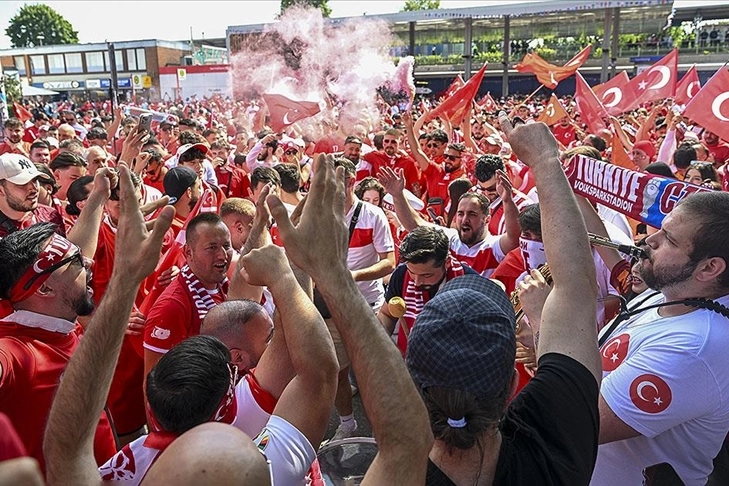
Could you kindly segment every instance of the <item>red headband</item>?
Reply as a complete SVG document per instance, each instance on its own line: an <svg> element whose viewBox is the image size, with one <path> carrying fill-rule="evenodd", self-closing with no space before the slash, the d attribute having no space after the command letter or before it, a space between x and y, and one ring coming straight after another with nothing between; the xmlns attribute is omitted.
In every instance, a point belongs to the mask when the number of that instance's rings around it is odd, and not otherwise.
<svg viewBox="0 0 729 486"><path fill-rule="evenodd" d="M50 240L40 253L35 261L25 272L11 289L9 295L11 303L20 302L31 296L45 282L52 272L48 272L48 269L63 260L64 256L72 249L74 245L66 239L54 233Z"/></svg>

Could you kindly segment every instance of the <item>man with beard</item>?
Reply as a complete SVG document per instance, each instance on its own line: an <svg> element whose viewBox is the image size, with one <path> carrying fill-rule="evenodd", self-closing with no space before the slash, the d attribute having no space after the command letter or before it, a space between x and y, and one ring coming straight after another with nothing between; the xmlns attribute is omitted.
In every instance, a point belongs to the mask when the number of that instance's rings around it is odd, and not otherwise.
<svg viewBox="0 0 729 486"><path fill-rule="evenodd" d="M420 185L420 178L417 166L414 160L399 149L401 133L398 129L389 129L384 132L382 143L382 149L375 150L365 155L363 159L368 162L373 166L373 170L376 174L382 166L392 169L401 169L404 173L406 188L420 198L423 191Z"/></svg>
<svg viewBox="0 0 729 486"><path fill-rule="evenodd" d="M729 160L729 144L721 140L718 135L708 130L705 131L703 136L704 142L709 152L713 157L715 166L719 166Z"/></svg>
<svg viewBox="0 0 729 486"><path fill-rule="evenodd" d="M422 151L416 137L412 115L404 112L403 118L410 147L414 157L426 181L426 188L429 204L438 215L442 215L448 203L448 186L453 180L467 176L463 162L466 148L462 143L455 143L447 145L442 155L442 162L438 161L439 158L429 157Z"/></svg>
<svg viewBox="0 0 729 486"><path fill-rule="evenodd" d="M65 235L63 221L61 216L54 208L38 204L39 188L38 178L44 176L30 160L21 155L8 153L0 156L0 237L4 237L20 229L26 228L36 223L45 221L55 223L58 234Z"/></svg>
<svg viewBox="0 0 729 486"><path fill-rule="evenodd" d="M174 167L168 171L163 180L164 190L164 194L170 197L170 204L174 207L176 212L170 228L176 237L188 216L201 196L201 181L197 174L190 167Z"/></svg>
<svg viewBox="0 0 729 486"><path fill-rule="evenodd" d="M92 261L82 254L93 255L96 248L102 207L117 178L110 172L101 172L95 177L94 187L87 201L87 210L80 216L71 236L72 242L58 235L53 224L41 223L13 233L0 241L0 297L11 304L13 312L0 321L0 412L8 416L17 430L29 455L37 460L44 470L42 443L46 421L59 380L83 333L83 329L77 322L77 317L89 315L95 309L90 286ZM108 418L104 412L96 430L95 452L97 461L100 465L117 450Z"/></svg>
<svg viewBox="0 0 729 486"><path fill-rule="evenodd" d="M397 339L398 348L405 356L408 335L425 303L431 299L446 281L465 274L477 274L469 266L462 264L451 255L448 238L442 229L432 226L420 226L411 231L403 240L399 249L401 262L391 275L385 295L385 301L390 302L395 296L404 299L406 309L404 315L399 317L401 326L398 330ZM398 322L398 316L392 315L396 308L391 309L389 305L383 305L378 312L378 318L387 331L388 335L392 335Z"/></svg>
<svg viewBox="0 0 729 486"><path fill-rule="evenodd" d="M30 148L30 144L22 140L24 133L23 123L18 118L9 118L4 124L5 141L0 146L0 155L7 153L13 153L23 155L27 157L29 156Z"/></svg>
<svg viewBox="0 0 729 486"><path fill-rule="evenodd" d="M705 484L729 429L729 373L726 366L726 351L729 347L729 308L729 248L726 243L729 236L729 194L722 192L695 193L680 201L662 222L661 229L646 239L646 257L639 262L638 270L642 279L651 289L639 297L629 310L605 328L600 336L603 375L600 404L600 446L592 484L638 484L648 477L660 484L672 477L679 484Z"/></svg>
<svg viewBox="0 0 729 486"><path fill-rule="evenodd" d="M470 192L465 193L458 202L454 228L444 228L443 230L449 238L451 250L459 261L467 264L482 275L488 278L507 253L518 246L520 233L517 208L512 198L512 189L506 173L500 171L497 183L497 190L504 203L506 227L505 233L500 236L494 236L488 231L489 209L489 200L483 195ZM411 231L417 227L431 224L424 220L412 207L403 194L404 181L401 174L384 167L379 174L380 181L392 196L397 216L406 230Z"/></svg>
<svg viewBox="0 0 729 486"><path fill-rule="evenodd" d="M342 152L334 154L337 157L343 157L349 160L355 165L356 171L356 182L360 181L366 177L375 176L373 165L369 162L361 158L361 154L363 142L359 137L351 135L346 138Z"/></svg>
<svg viewBox="0 0 729 486"><path fill-rule="evenodd" d="M279 162L275 154L278 147L278 140L274 133L267 133L252 147L246 158L246 163L249 171L253 171L256 167L271 167Z"/></svg>
<svg viewBox="0 0 729 486"><path fill-rule="evenodd" d="M230 265L233 252L229 230L220 217L215 213L206 212L195 216L188 224L186 232L186 242L183 249L186 263L179 274L165 290L150 310L145 323L144 336L144 345L145 377L162 356L176 344L191 336L199 334L202 321L209 310L226 299L228 288L227 273Z"/></svg>

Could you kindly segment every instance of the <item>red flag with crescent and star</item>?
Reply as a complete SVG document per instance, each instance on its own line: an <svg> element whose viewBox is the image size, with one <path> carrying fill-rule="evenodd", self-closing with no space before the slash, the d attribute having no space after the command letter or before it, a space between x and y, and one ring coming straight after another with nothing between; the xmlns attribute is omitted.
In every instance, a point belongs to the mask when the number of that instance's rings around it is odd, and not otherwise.
<svg viewBox="0 0 729 486"><path fill-rule="evenodd" d="M634 77L623 90L623 101L615 106L616 115L638 108L641 104L651 101L662 100L673 97L676 91L677 75L678 51L676 48L650 67Z"/></svg>
<svg viewBox="0 0 729 486"><path fill-rule="evenodd" d="M479 89L488 63L484 63L483 67L459 89L434 109L426 114L426 121L438 117L442 117L446 118L451 122L453 126L457 126L461 124Z"/></svg>
<svg viewBox="0 0 729 486"><path fill-rule="evenodd" d="M272 129L276 132L280 132L285 128L298 121L318 114L321 110L319 103L308 101L297 101L278 94L263 94L262 96L267 106L270 116L270 124Z"/></svg>
<svg viewBox="0 0 729 486"><path fill-rule="evenodd" d="M616 115L620 113L615 109L623 101L624 95L624 90L630 81L628 74L624 70L621 73L615 76L606 82L592 87L593 91L610 115Z"/></svg>
<svg viewBox="0 0 729 486"><path fill-rule="evenodd" d="M16 116L20 121L24 123L27 121L32 119L33 117L32 113L22 105L16 102L13 102L13 110Z"/></svg>
<svg viewBox="0 0 729 486"><path fill-rule="evenodd" d="M698 92L701 88L700 82L695 63L684 75L676 87L675 100L676 104L681 105L686 105Z"/></svg>
<svg viewBox="0 0 729 486"><path fill-rule="evenodd" d="M683 112L683 116L695 121L724 140L729 140L729 95L729 72L725 66L721 67L690 101Z"/></svg>
<svg viewBox="0 0 729 486"><path fill-rule="evenodd" d="M568 116L568 114L555 94L552 95L548 103L537 119L538 122L543 122L549 126L553 125L563 118Z"/></svg>
<svg viewBox="0 0 729 486"><path fill-rule="evenodd" d="M479 106L481 109L489 113L495 113L498 107L495 101L490 94L490 92L488 92L481 102Z"/></svg>
<svg viewBox="0 0 729 486"><path fill-rule="evenodd" d="M465 85L465 82L460 74L458 74L444 94L443 97L446 99L453 95L455 93L461 88Z"/></svg>
<svg viewBox="0 0 729 486"><path fill-rule="evenodd" d="M606 123L602 120L608 116L606 111L595 94L579 72L576 75L576 82L575 99L578 110L591 133L596 133L600 130L606 128Z"/></svg>

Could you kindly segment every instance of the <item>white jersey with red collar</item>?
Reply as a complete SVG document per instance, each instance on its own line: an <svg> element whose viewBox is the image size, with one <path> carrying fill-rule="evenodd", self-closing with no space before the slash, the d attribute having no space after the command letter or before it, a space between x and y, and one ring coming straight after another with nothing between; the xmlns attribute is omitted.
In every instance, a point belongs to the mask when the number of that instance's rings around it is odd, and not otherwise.
<svg viewBox="0 0 729 486"><path fill-rule="evenodd" d="M500 246L499 241L501 237L488 234L479 242L470 247L461 241L457 230L452 228L441 228L449 238L450 248L456 258L461 262L466 264L484 277L489 277L504 258L505 255Z"/></svg>

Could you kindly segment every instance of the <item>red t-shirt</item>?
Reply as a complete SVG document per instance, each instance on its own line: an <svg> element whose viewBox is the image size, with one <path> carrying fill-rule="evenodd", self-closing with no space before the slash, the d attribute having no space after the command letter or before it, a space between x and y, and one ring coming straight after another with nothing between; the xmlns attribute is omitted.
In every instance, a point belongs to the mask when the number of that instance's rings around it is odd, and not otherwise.
<svg viewBox="0 0 729 486"><path fill-rule="evenodd" d="M554 136L564 147L568 147L571 143L577 139L576 132L575 128L571 125L564 127L559 124L555 124L552 129Z"/></svg>
<svg viewBox="0 0 729 486"><path fill-rule="evenodd" d="M405 180L405 187L419 197L423 194L423 189L420 185L420 176L418 168L415 162L412 158L398 154L391 158L385 152L373 151L361 157L366 161L373 165L372 169L375 174L379 171L379 168L385 166L394 169L403 169Z"/></svg>
<svg viewBox="0 0 729 486"><path fill-rule="evenodd" d="M329 154L341 151L343 147L344 143L344 139L334 135L330 135L321 139L316 142L314 150L314 154L322 153Z"/></svg>
<svg viewBox="0 0 729 486"><path fill-rule="evenodd" d="M49 206L39 205L32 212L31 216L22 222L8 219L8 226L11 225L17 230L25 229L36 223L45 222L51 222L57 226L55 232L62 236L66 237L65 224L62 217L56 209ZM6 228L6 223L0 223L0 237L4 237L13 232ZM4 216L0 211L0 220L5 220Z"/></svg>
<svg viewBox="0 0 729 486"><path fill-rule="evenodd" d="M30 144L26 142L21 142L21 149L15 147L10 145L6 142L0 143L0 155L8 153L20 154L28 157L30 152Z"/></svg>
<svg viewBox="0 0 729 486"><path fill-rule="evenodd" d="M729 160L729 144L721 141L715 145L711 146L707 145L708 151L714 156L714 160L717 164L721 164Z"/></svg>
<svg viewBox="0 0 729 486"><path fill-rule="evenodd" d="M200 334L201 321L191 294L181 273L164 291L149 312L145 323L144 340L143 347L151 351L164 354L175 345L189 337ZM221 288L214 291L208 291L216 304L223 302L226 296Z"/></svg>
<svg viewBox="0 0 729 486"><path fill-rule="evenodd" d="M232 197L245 198L249 198L250 180L249 174L237 167L232 167L230 171L222 172L218 166L215 169L219 188L227 198Z"/></svg>
<svg viewBox="0 0 729 486"><path fill-rule="evenodd" d="M79 343L83 330L77 323L69 334L14 323L22 314L22 318L37 318L39 323L49 317L22 311L13 314L0 322L0 362L3 372L0 381L0 411L9 417L22 441L29 455L39 461L41 470L45 472L45 467L42 446L46 423L51 406L60 378ZM116 453L116 445L106 413L102 413L96 432L94 448L97 464L101 465L110 457Z"/></svg>
<svg viewBox="0 0 729 486"><path fill-rule="evenodd" d="M452 181L466 176L465 168L462 166L450 173L446 172L442 166L431 162L423 173L426 178L428 199L437 198L443 199L443 206L432 206L437 214L441 215L445 212L444 209L447 205L449 200L448 187Z"/></svg>
<svg viewBox="0 0 729 486"><path fill-rule="evenodd" d="M21 439L18 435L9 418L4 413L0 413L0 462L26 456L27 453Z"/></svg>

